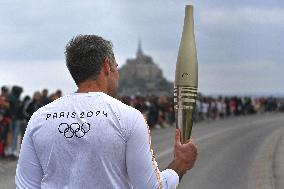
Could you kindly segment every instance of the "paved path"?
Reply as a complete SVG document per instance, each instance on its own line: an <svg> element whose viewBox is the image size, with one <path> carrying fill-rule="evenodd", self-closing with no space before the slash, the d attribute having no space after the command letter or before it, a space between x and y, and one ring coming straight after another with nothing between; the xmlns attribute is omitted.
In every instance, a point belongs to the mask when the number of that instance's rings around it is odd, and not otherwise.
<svg viewBox="0 0 284 189"><path fill-rule="evenodd" d="M276 149L274 158L275 158L273 162L273 168L275 189L283 189L284 187L284 135L282 132L282 135L279 141Z"/></svg>
<svg viewBox="0 0 284 189"><path fill-rule="evenodd" d="M184 176L180 184L179 189L260 189L284 189L284 114L264 114L241 117L237 117L216 121L198 123L194 125L193 131L192 135L198 145L199 155L198 160L194 168ZM174 128L169 128L165 129L159 129L151 131L154 150L160 169L164 169L171 160L172 156L173 136ZM16 162L12 162L0 161L0 189L10 189L15 188L14 181Z"/></svg>
<svg viewBox="0 0 284 189"><path fill-rule="evenodd" d="M283 183L284 177L283 171L284 157L283 153L284 149L283 141L284 135L284 114L264 114L244 117L238 117L212 122L206 122L195 125L193 131L193 137L197 143L199 152L199 158L194 168L184 176L179 188L184 189L192 188L193 189L284 189ZM157 156L160 169L165 168L171 159L172 149L167 149L164 147L173 145L173 128L171 132L154 130L152 139L154 148L159 152Z"/></svg>
<svg viewBox="0 0 284 189"><path fill-rule="evenodd" d="M14 179L15 177L16 161L12 161L0 160L0 189L15 189Z"/></svg>

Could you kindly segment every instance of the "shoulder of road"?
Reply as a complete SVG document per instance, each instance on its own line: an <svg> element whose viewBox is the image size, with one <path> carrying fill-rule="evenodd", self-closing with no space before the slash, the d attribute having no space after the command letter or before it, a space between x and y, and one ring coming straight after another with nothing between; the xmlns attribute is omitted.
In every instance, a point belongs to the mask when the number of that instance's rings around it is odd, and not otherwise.
<svg viewBox="0 0 284 189"><path fill-rule="evenodd" d="M275 152L275 158L273 162L274 162L273 167L272 167L274 171L274 176L273 174L274 179L274 183L275 189L283 189L284 187L284 132L282 132L282 134L278 141ZM284 128L284 124L283 122L283 126Z"/></svg>

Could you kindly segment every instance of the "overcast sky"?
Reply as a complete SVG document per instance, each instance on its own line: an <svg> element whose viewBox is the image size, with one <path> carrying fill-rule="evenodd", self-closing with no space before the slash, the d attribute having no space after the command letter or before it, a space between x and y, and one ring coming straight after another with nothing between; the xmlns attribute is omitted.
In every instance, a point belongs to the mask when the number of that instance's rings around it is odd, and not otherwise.
<svg viewBox="0 0 284 189"><path fill-rule="evenodd" d="M110 0L68 1L48 0L44 1L32 0L0 0L0 86L17 84L24 87L25 93L30 94L36 90L47 88L52 91L58 88L62 89L65 94L75 91L76 87L65 67L64 54L64 48L69 39L78 34L97 34L113 42L115 54L119 64L124 65L126 58L134 58L137 48L138 38L142 40L142 47L145 54L152 56L155 62L160 66L168 80L174 81L175 66L182 30L184 15L184 5L189 4L194 4L195 34L197 47L199 67L199 91L208 94L284 94L284 2L280 0L198 0L194 1L172 0Z"/></svg>

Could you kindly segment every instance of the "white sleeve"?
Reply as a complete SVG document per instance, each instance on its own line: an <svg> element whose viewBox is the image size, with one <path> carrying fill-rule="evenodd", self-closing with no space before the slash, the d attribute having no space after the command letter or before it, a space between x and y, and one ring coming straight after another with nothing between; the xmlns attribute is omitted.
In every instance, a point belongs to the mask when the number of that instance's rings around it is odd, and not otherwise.
<svg viewBox="0 0 284 189"><path fill-rule="evenodd" d="M16 189L37 189L41 188L41 181L43 177L43 171L36 153L31 135L30 131L30 127L32 118L30 120L23 138L23 142L22 143L18 162L16 172L15 182L16 184Z"/></svg>
<svg viewBox="0 0 284 189"><path fill-rule="evenodd" d="M148 189L172 189L176 187L179 183L179 178L177 174L174 170L168 169L165 170L160 173L156 162L154 156L151 145L150 132L145 120L141 113L137 119L133 126L133 130L127 140L126 160L127 168L128 175L132 184L134 188L143 189L147 188Z"/></svg>

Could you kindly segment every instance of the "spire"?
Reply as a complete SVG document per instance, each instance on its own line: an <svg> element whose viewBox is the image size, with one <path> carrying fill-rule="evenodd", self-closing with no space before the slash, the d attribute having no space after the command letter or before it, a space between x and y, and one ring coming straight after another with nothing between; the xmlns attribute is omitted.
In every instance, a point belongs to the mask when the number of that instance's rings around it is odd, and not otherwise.
<svg viewBox="0 0 284 189"><path fill-rule="evenodd" d="M138 45L138 49L136 54L137 58L143 57L144 56L143 53L142 48L141 41L139 38Z"/></svg>

